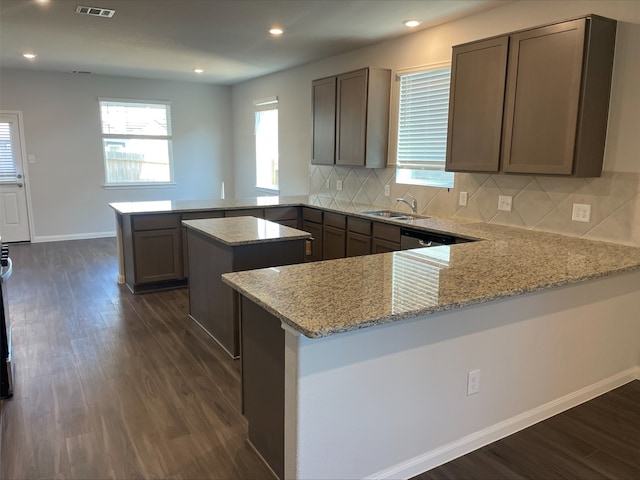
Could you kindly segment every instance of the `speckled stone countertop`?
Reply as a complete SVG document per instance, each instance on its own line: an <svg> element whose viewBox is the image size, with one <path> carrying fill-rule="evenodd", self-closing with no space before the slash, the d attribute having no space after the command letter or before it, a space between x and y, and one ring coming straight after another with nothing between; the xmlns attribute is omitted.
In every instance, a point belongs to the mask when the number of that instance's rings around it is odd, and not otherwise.
<svg viewBox="0 0 640 480"><path fill-rule="evenodd" d="M246 208L273 207L280 206L298 206L302 204L306 204L309 200L309 196L264 196L258 197L241 199L181 200L146 201L140 202L115 202L108 205L119 214L177 213L203 211L212 210L228 210Z"/></svg>
<svg viewBox="0 0 640 480"><path fill-rule="evenodd" d="M206 219L188 220L181 222L186 226L226 245L233 246L281 241L299 240L312 237L310 233L281 225L277 223L258 218L248 216L246 217L233 217Z"/></svg>
<svg viewBox="0 0 640 480"><path fill-rule="evenodd" d="M449 310L640 269L640 248L579 239L559 235L484 224L470 224L459 227L468 235L486 240L476 242L411 250L225 274L222 280L293 328L311 339Z"/></svg>

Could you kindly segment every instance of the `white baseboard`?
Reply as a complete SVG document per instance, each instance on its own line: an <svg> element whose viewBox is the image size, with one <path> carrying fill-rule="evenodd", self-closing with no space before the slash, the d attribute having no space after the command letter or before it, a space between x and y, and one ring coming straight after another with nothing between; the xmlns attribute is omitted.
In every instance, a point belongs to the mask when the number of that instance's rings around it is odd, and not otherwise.
<svg viewBox="0 0 640 480"><path fill-rule="evenodd" d="M486 428L396 465L370 475L366 479L408 479L482 447L526 428L614 389L634 380L640 380L640 366L636 366L613 376L564 396L504 421Z"/></svg>
<svg viewBox="0 0 640 480"><path fill-rule="evenodd" d="M52 242L74 240L80 240L101 238L105 238L116 237L116 231L110 232L98 232L77 234L63 235L41 236L34 236L32 239L32 243L39 243Z"/></svg>

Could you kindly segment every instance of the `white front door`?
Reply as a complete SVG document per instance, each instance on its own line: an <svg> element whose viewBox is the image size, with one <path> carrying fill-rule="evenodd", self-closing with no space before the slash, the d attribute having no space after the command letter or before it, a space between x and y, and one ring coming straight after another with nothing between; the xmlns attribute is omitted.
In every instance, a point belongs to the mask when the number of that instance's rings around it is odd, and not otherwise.
<svg viewBox="0 0 640 480"><path fill-rule="evenodd" d="M23 168L23 139L19 114L15 113L0 112L0 235L2 242L10 242L31 241L27 205L27 198Z"/></svg>

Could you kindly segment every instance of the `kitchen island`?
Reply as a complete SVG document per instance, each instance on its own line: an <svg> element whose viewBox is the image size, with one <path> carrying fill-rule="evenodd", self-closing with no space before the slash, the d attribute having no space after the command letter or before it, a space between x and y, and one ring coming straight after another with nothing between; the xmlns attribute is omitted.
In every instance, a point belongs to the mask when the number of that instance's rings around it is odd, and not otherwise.
<svg viewBox="0 0 640 480"><path fill-rule="evenodd" d="M243 387L262 396L272 410L249 415L249 439L280 478L409 478L639 377L640 345L640 249L551 234L483 224L465 225L465 233L484 241L227 274L222 279L242 294L243 356L254 356L253 365L243 365ZM480 370L480 392L467 396L468 373ZM261 383L245 385L253 373L244 370L266 365ZM284 418L280 427L269 423L268 418ZM282 385L283 392L262 388L266 385Z"/></svg>
<svg viewBox="0 0 640 480"><path fill-rule="evenodd" d="M187 239L189 255L189 316L197 323L230 355L236 359L239 355L239 326L237 293L221 281L221 274L231 272L274 266L303 263L305 255L305 242L311 237L308 233L255 217L230 217L222 218L188 220L182 222L187 230Z"/></svg>

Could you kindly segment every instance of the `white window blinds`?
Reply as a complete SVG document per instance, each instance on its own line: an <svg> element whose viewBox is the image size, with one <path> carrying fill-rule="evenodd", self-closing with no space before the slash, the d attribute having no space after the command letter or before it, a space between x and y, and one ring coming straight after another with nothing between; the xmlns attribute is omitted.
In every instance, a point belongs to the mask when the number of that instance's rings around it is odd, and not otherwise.
<svg viewBox="0 0 640 480"><path fill-rule="evenodd" d="M156 137L166 138L171 135L171 125L168 104L160 103L145 103L102 100L100 102L103 135L128 135L138 137Z"/></svg>
<svg viewBox="0 0 640 480"><path fill-rule="evenodd" d="M399 74L399 98L397 144L396 158L398 182L446 187L453 186L453 173L444 172L446 156L449 94L451 70L449 66L440 66L432 68L426 67L418 71L411 71Z"/></svg>
<svg viewBox="0 0 640 480"><path fill-rule="evenodd" d="M17 172L13 148L12 137L12 124L8 122L0 122L0 181L16 180Z"/></svg>

